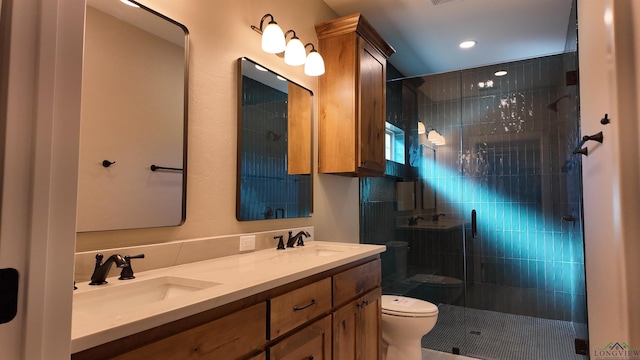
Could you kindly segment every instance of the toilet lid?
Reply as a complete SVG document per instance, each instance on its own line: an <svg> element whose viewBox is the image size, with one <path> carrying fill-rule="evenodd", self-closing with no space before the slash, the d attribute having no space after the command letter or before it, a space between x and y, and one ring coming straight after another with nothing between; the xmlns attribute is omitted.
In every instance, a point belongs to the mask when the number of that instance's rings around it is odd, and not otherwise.
<svg viewBox="0 0 640 360"><path fill-rule="evenodd" d="M433 316L438 314L438 310L437 306L429 302L413 298L393 295L383 295L381 304L382 312L390 315L407 316Z"/></svg>

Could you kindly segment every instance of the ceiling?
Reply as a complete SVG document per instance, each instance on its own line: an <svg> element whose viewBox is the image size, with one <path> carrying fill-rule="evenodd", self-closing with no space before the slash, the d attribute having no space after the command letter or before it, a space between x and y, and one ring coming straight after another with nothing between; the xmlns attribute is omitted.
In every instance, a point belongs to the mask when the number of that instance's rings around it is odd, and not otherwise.
<svg viewBox="0 0 640 360"><path fill-rule="evenodd" d="M360 12L397 52L388 60L407 77L450 71L562 53L564 49L571 9L573 0L324 0L339 16ZM461 49L457 46L462 40L477 40L477 45L470 49Z"/></svg>

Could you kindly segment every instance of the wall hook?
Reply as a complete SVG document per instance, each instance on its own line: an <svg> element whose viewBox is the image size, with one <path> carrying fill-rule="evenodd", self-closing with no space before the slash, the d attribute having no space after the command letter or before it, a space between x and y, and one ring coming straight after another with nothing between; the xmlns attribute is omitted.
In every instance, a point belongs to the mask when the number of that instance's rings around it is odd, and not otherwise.
<svg viewBox="0 0 640 360"><path fill-rule="evenodd" d="M610 119L608 118L608 114L605 114L603 118L600 121L602 125L606 125L610 123Z"/></svg>
<svg viewBox="0 0 640 360"><path fill-rule="evenodd" d="M102 166L106 168L112 165L113 164L115 164L115 160L114 162L112 162L108 160L103 160L102 165Z"/></svg>
<svg viewBox="0 0 640 360"><path fill-rule="evenodd" d="M588 156L588 149L586 146L585 148L577 149L579 150L574 150L573 154L580 154L586 156Z"/></svg>
<svg viewBox="0 0 640 360"><path fill-rule="evenodd" d="M583 136L582 140L584 141L582 142L591 141L596 141L600 143L603 143L603 135L602 131L601 131L596 134L588 136Z"/></svg>

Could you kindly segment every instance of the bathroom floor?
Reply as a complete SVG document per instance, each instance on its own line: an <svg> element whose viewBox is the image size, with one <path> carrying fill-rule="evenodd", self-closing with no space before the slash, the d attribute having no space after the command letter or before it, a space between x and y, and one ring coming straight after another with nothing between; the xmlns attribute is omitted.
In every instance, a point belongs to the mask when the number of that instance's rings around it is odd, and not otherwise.
<svg viewBox="0 0 640 360"><path fill-rule="evenodd" d="M422 347L434 350L451 353L453 347L459 348L462 354L482 359L501 360L535 360L539 359L586 360L587 356L577 355L574 351L574 340L576 336L576 331L572 322L544 319L528 316L509 314L450 305L440 304L438 321L433 330L422 338Z"/></svg>
<svg viewBox="0 0 640 360"><path fill-rule="evenodd" d="M461 355L456 355L448 353L422 348L422 360L475 360L477 359Z"/></svg>

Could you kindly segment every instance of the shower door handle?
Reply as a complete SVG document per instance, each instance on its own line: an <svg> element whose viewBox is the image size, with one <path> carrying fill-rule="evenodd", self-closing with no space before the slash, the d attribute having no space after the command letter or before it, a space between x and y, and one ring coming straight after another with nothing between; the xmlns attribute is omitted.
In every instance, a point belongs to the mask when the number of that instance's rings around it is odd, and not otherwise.
<svg viewBox="0 0 640 360"><path fill-rule="evenodd" d="M477 228L476 211L474 208L471 212L471 235L473 239L475 239L477 235Z"/></svg>

